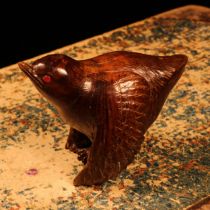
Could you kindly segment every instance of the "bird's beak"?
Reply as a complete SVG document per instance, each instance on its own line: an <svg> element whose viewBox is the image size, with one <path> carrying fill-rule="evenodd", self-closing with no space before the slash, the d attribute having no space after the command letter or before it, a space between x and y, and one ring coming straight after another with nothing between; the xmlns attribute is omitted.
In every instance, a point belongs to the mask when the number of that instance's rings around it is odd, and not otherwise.
<svg viewBox="0 0 210 210"><path fill-rule="evenodd" d="M40 87L38 88L43 88L43 84L42 83L39 79L36 74L35 75L33 69L32 65L30 65L24 62L19 62L18 65L20 69L24 72L26 76L30 78L30 79L35 85L36 86Z"/></svg>
<svg viewBox="0 0 210 210"><path fill-rule="evenodd" d="M31 74L33 70L33 67L30 65L24 62L19 62L18 65L21 70L26 74L30 72Z"/></svg>

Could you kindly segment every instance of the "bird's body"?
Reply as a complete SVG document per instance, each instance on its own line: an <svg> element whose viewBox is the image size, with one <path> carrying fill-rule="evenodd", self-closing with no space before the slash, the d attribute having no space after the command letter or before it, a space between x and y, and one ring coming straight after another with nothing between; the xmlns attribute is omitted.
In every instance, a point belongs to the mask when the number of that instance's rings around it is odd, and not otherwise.
<svg viewBox="0 0 210 210"><path fill-rule="evenodd" d="M42 58L34 62L31 67L21 62L20 67L30 78L40 92L57 107L63 117L71 126L69 137L67 141L66 148L79 154L79 159L85 163L85 167L74 180L74 185L87 185L100 184L109 179L113 179L133 161L135 155L139 150L144 137L144 133L157 117L170 91L181 76L188 58L184 55L164 56L153 56L130 52L119 51L98 56L87 60L77 61L66 56L62 55L50 55Z"/></svg>

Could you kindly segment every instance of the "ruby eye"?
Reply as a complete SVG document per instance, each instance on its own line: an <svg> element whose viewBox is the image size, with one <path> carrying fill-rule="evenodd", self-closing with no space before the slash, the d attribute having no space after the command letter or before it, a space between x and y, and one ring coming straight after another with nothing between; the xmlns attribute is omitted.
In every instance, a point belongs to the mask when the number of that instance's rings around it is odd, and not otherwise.
<svg viewBox="0 0 210 210"><path fill-rule="evenodd" d="M48 75L44 75L42 78L45 83L50 83L51 81L51 77Z"/></svg>

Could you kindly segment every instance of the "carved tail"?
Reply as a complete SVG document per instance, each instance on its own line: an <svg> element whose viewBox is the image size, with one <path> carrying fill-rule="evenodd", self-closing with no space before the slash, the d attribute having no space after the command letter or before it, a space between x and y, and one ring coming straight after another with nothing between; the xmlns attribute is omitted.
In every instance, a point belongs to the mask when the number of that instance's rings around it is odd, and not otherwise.
<svg viewBox="0 0 210 210"><path fill-rule="evenodd" d="M151 102L151 109L150 122L148 126L150 126L154 121L157 117L168 95L170 91L174 86L177 82L181 76L184 70L184 68L187 62L187 56L183 55L179 54L181 55L168 56L160 57L158 59L159 64L156 68L152 69L153 73L151 77L149 78L151 83L152 83L151 89L151 93L153 96L151 97L152 101ZM155 107L152 106L154 103Z"/></svg>
<svg viewBox="0 0 210 210"><path fill-rule="evenodd" d="M183 72L188 59L187 58L185 55L176 55L172 56L162 57L161 62L164 67L162 71L158 73L162 76L164 83L164 88L168 95L168 93L173 87L179 79L181 76Z"/></svg>

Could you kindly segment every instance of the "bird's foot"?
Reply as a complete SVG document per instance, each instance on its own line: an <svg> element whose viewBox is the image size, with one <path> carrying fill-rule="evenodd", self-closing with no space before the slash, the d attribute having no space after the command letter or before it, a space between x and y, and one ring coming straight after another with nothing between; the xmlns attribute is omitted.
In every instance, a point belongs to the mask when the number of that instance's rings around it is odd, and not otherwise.
<svg viewBox="0 0 210 210"><path fill-rule="evenodd" d="M77 154L78 154L78 160L82 161L84 165L85 164L87 163L88 156L88 152L90 145L91 147L91 142L85 135L74 129L71 129L69 135L69 136L66 143L65 148Z"/></svg>

